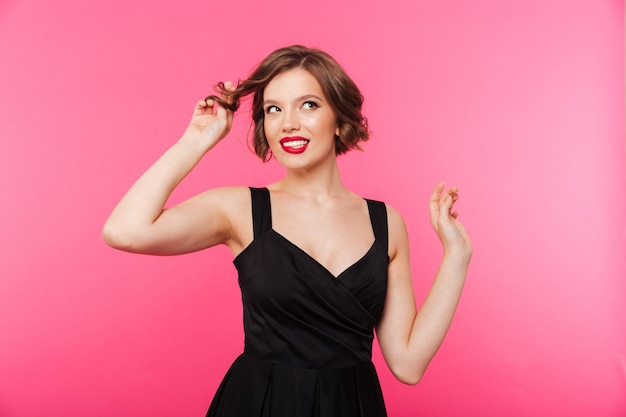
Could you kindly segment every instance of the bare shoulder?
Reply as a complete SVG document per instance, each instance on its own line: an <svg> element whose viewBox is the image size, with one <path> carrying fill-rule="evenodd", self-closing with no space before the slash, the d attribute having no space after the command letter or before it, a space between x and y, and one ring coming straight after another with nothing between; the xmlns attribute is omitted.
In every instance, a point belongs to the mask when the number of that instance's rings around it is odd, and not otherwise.
<svg viewBox="0 0 626 417"><path fill-rule="evenodd" d="M228 237L224 242L231 250L235 255L251 242L253 234L252 229L251 198L250 187L240 186L233 187L223 187L211 189L200 194L195 197L199 207L208 211L218 212L220 217L226 220L228 231Z"/></svg>
<svg viewBox="0 0 626 417"><path fill-rule="evenodd" d="M399 211L389 204L385 203L387 211L389 240L389 251L390 259L393 260L398 253L408 251L408 237L405 223L403 218Z"/></svg>
<svg viewBox="0 0 626 417"><path fill-rule="evenodd" d="M240 186L234 186L230 187L222 187L210 189L199 194L195 197L200 204L210 204L228 211L228 210L240 208L250 203L250 190L248 187Z"/></svg>
<svg viewBox="0 0 626 417"><path fill-rule="evenodd" d="M404 221L402 216L399 211L389 204L385 202L385 204L387 211L388 220L390 224L395 223L393 224L399 223L404 224Z"/></svg>

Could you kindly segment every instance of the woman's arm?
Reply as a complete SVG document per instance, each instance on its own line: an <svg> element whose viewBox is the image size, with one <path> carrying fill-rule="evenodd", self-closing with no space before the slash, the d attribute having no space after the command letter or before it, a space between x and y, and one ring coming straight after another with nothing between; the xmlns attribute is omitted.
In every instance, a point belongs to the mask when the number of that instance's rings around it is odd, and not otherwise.
<svg viewBox="0 0 626 417"><path fill-rule="evenodd" d="M389 211L390 257L387 294L383 316L377 328L377 334L383 355L393 374L401 381L408 384L416 384L421 378L441 344L452 321L463 287L472 252L472 245L462 224L456 218L459 212L453 211L453 205L458 199L458 188L452 188L444 192L444 184L440 183L435 189L430 200L431 223L443 245L444 254L432 286L424 302L418 311L416 307L411 278L409 244L405 225L400 215L393 208Z"/></svg>
<svg viewBox="0 0 626 417"><path fill-rule="evenodd" d="M117 205L103 227L103 239L112 247L132 252L165 255L190 252L226 242L230 234L229 207L237 203L237 196L242 193L226 189L219 189L203 193L183 203L168 209L163 208L175 188L209 150L213 148L230 130L232 123L232 112L225 109L212 100L197 102L190 123L182 137L153 164L135 183ZM227 89L232 88L229 82Z"/></svg>

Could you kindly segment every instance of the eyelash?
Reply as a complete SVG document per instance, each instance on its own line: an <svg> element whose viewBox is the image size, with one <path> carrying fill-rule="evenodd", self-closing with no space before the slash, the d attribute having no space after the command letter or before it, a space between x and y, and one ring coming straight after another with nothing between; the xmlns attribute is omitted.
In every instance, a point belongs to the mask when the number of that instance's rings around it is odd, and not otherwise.
<svg viewBox="0 0 626 417"><path fill-rule="evenodd" d="M278 106L273 105L269 105L265 110L265 113L273 113L277 111L278 110L280 110ZM303 103L303 107L306 105L310 105L312 106L307 109L315 109L319 107L317 103L313 101L306 101Z"/></svg>

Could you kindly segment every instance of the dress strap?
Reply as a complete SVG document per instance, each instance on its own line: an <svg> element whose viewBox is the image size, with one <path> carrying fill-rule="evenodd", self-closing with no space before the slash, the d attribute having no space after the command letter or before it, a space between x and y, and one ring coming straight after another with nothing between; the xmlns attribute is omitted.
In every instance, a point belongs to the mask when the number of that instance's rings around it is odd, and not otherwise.
<svg viewBox="0 0 626 417"><path fill-rule="evenodd" d="M263 233L272 228L271 217L271 207L269 190L266 188L256 188L250 187L252 204L253 230L255 239Z"/></svg>
<svg viewBox="0 0 626 417"><path fill-rule="evenodd" d="M388 223L386 207L384 202L366 199L370 216L370 219L375 237L375 239L383 245L386 251L388 248Z"/></svg>

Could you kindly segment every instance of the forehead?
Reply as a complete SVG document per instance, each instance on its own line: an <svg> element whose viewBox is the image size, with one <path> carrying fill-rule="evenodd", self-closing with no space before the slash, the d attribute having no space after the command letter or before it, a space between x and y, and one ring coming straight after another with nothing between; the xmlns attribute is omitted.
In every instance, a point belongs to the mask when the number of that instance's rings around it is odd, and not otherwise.
<svg viewBox="0 0 626 417"><path fill-rule="evenodd" d="M296 68L281 73L277 75L269 82L264 91L263 96L264 100L287 100L308 95L316 95L321 98L326 99L325 95L318 80L307 70L300 68Z"/></svg>

